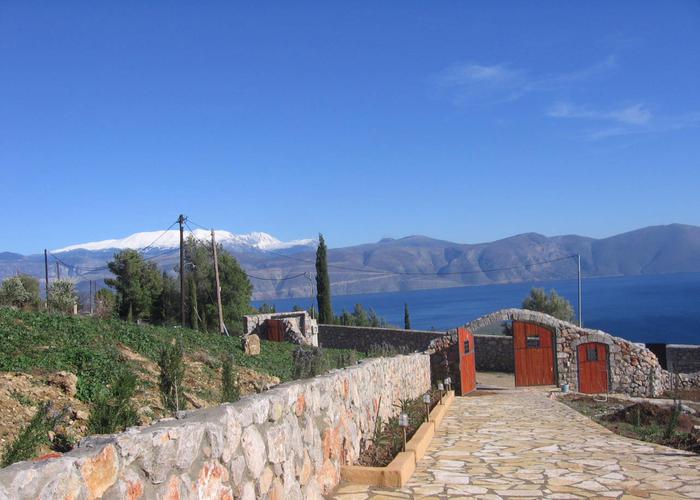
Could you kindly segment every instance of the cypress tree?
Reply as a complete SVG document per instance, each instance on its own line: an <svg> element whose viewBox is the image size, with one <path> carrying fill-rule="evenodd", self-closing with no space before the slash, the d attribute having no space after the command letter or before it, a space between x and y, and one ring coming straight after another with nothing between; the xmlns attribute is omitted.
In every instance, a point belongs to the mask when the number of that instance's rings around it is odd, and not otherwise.
<svg viewBox="0 0 700 500"><path fill-rule="evenodd" d="M404 329L406 330L410 330L411 328L410 316L408 306L406 302L404 305Z"/></svg>
<svg viewBox="0 0 700 500"><path fill-rule="evenodd" d="M327 248L322 234L319 234L319 242L316 255L316 279L318 311L318 321L322 324L332 324L334 320L332 309L331 300L330 282L327 263Z"/></svg>

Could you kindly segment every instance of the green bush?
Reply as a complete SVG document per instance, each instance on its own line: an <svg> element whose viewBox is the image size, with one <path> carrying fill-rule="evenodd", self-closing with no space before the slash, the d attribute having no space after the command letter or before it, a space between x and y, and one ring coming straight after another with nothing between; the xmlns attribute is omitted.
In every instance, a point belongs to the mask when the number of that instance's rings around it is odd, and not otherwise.
<svg viewBox="0 0 700 500"><path fill-rule="evenodd" d="M327 359L322 348L310 346L298 346L293 353L293 373L295 379L308 378L316 376L326 371L327 367Z"/></svg>
<svg viewBox="0 0 700 500"><path fill-rule="evenodd" d="M137 414L131 402L132 397L137 385L137 379L134 374L127 370L122 370L115 378L109 390L103 389L96 398L88 423L88 431L92 434L109 434L122 431L131 426L138 425L139 421Z"/></svg>
<svg viewBox="0 0 700 500"><path fill-rule="evenodd" d="M49 435L63 418L63 412L57 412L53 410L50 402L46 402L41 405L32 419L10 445L4 453L0 462L0 467L5 467L19 461L30 459L35 456L40 446L50 444Z"/></svg>
<svg viewBox="0 0 700 500"><path fill-rule="evenodd" d="M184 352L182 339L179 335L173 343L167 344L161 348L159 360L158 364L160 369L160 382L159 386L161 394L161 398L165 408L173 412L179 411L185 408L185 401L183 383L185 369L183 360Z"/></svg>
<svg viewBox="0 0 700 500"><path fill-rule="evenodd" d="M347 351L343 351L338 354L335 358L336 366L339 369L357 364L357 352L354 350L349 350Z"/></svg>
<svg viewBox="0 0 700 500"><path fill-rule="evenodd" d="M402 354L406 354L411 353L407 346L402 345L400 346L396 346L388 343L384 341L384 342L374 344L370 345L367 353L368 357L374 358L375 357L391 357Z"/></svg>
<svg viewBox="0 0 700 500"><path fill-rule="evenodd" d="M238 383L233 356L229 355L224 357L222 364L222 403L234 402L240 399L240 389Z"/></svg>

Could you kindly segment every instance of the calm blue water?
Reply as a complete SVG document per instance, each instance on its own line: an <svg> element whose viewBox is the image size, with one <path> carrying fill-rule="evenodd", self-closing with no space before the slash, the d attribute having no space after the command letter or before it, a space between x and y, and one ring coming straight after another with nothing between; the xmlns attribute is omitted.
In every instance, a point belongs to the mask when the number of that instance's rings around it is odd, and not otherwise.
<svg viewBox="0 0 700 500"><path fill-rule="evenodd" d="M700 344L700 272L667 275L597 278L583 279L583 314L584 326L603 330L614 335L638 342L656 342ZM442 330L454 327L501 308L518 307L533 286L543 287L547 290L554 288L576 306L577 300L577 280L566 280L502 285L475 286L444 289L338 296L333 297L334 310L338 313L344 308L351 310L355 303L361 303L367 308L372 307L392 324L403 325L403 303L408 302L413 328ZM278 311L290 310L295 304L307 309L311 303L309 297L266 301L275 304Z"/></svg>

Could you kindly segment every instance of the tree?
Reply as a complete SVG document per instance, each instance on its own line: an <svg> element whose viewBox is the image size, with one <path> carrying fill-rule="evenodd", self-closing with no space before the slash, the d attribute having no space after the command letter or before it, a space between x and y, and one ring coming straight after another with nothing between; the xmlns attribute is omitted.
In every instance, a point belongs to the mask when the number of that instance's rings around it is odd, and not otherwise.
<svg viewBox="0 0 700 500"><path fill-rule="evenodd" d="M26 289L22 281L19 276L13 276L4 280L0 288L0 304L23 308L30 300L30 293Z"/></svg>
<svg viewBox="0 0 700 500"><path fill-rule="evenodd" d="M532 288L529 295L523 301L521 308L545 313L564 321L571 321L574 316L573 308L570 302L566 299L558 294L553 288L547 296L543 288Z"/></svg>
<svg viewBox="0 0 700 500"><path fill-rule="evenodd" d="M137 377L127 369L123 369L115 377L110 388L100 392L96 399L88 420L88 431L92 434L109 434L122 431L131 426L138 425L139 421L137 413L131 401L135 391L138 381Z"/></svg>
<svg viewBox="0 0 700 500"><path fill-rule="evenodd" d="M179 290L176 279L164 272L163 271L161 279L162 284L160 292L154 301L151 314L151 321L158 324L173 324L178 323L180 311Z"/></svg>
<svg viewBox="0 0 700 500"><path fill-rule="evenodd" d="M50 310L63 313L69 314L73 312L74 307L78 302L78 297L75 291L74 283L66 280L56 280L49 284L49 300L48 305Z"/></svg>
<svg viewBox="0 0 700 500"><path fill-rule="evenodd" d="M409 310L407 303L405 303L404 306L404 329L407 330L411 330L411 324Z"/></svg>
<svg viewBox="0 0 700 500"><path fill-rule="evenodd" d="M155 263L145 261L141 254L131 248L115 253L113 260L108 263L109 270L114 274L116 278L109 278L104 280L106 284L116 290L117 300L117 310L120 318L134 320L150 318L155 300L160 294L162 290L162 277Z"/></svg>
<svg viewBox="0 0 700 500"><path fill-rule="evenodd" d="M316 255L316 282L318 310L319 308L318 320L320 324L332 324L334 319L331 301L331 296L330 281L327 262L327 248L322 234L319 234L319 242Z"/></svg>
<svg viewBox="0 0 700 500"><path fill-rule="evenodd" d="M222 365L222 403L234 402L240 399L240 386L239 388L233 355L229 354L224 357Z"/></svg>
<svg viewBox="0 0 700 500"><path fill-rule="evenodd" d="M158 364L160 369L160 376L159 387L161 394L161 399L166 409L175 412L185 408L186 402L182 383L184 378L185 370L183 358L184 356L184 349L181 337L178 336L174 342L167 344L161 348Z"/></svg>
<svg viewBox="0 0 700 500"><path fill-rule="evenodd" d="M96 316L103 319L111 318L114 316L116 307L116 296L112 291L107 288L102 288L96 292L96 296L95 301L96 305L95 312Z"/></svg>
<svg viewBox="0 0 700 500"><path fill-rule="evenodd" d="M216 301L215 274L211 244L189 237L185 245L185 255L187 271L194 281L197 308L202 330L218 330L218 314ZM222 306L225 323L229 331L241 331L243 317L251 311L250 301L252 294L252 285L236 259L219 244L217 246ZM190 295L190 311L194 297Z"/></svg>

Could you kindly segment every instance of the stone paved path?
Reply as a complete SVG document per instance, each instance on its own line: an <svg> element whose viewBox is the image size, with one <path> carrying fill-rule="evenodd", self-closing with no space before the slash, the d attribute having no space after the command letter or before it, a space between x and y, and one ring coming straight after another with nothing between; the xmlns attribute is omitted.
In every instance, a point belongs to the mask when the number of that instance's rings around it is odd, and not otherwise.
<svg viewBox="0 0 700 500"><path fill-rule="evenodd" d="M614 434L540 391L510 390L482 396L456 399L432 442L427 455L418 463L416 471L405 488L393 490L342 483L331 498L346 500L416 498L476 498L480 499L543 498L557 499L608 498L636 499L641 498L700 498L700 457L673 449L625 438Z"/></svg>

